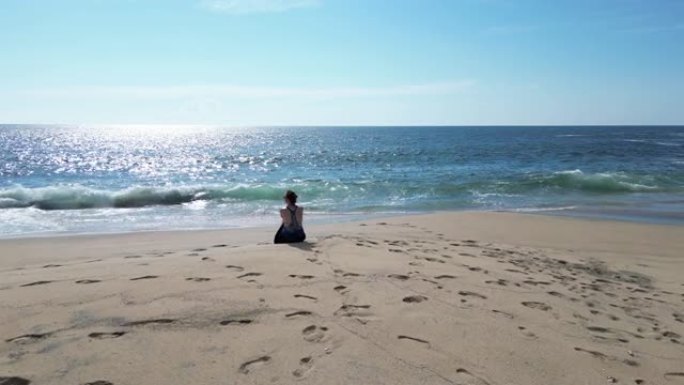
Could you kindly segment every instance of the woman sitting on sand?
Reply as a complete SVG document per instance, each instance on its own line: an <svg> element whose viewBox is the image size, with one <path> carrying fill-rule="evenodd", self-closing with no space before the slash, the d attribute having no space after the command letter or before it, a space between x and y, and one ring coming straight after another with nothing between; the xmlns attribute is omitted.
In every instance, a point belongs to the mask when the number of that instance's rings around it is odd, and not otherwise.
<svg viewBox="0 0 684 385"><path fill-rule="evenodd" d="M288 190L283 198L286 204L286 208L280 210L280 215L282 219L282 223L275 236L274 243L295 243L302 242L307 238L302 226L303 218L303 208L296 205L297 196L293 191Z"/></svg>

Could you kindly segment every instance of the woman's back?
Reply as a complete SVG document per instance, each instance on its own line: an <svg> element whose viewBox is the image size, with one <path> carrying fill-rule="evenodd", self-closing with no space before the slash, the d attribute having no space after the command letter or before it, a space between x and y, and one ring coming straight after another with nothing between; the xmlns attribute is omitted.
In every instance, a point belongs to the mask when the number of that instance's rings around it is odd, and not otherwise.
<svg viewBox="0 0 684 385"><path fill-rule="evenodd" d="M303 218L303 208L295 205L293 208L289 206L285 208L280 210L280 214L283 221L284 228L293 229L297 229L302 228Z"/></svg>
<svg viewBox="0 0 684 385"><path fill-rule="evenodd" d="M280 210L280 214L282 221L281 225L275 236L274 243L291 243L302 242L306 239L306 235L303 229L302 223L303 221L303 208L296 205L297 196L293 191L288 190L283 198L286 204L285 208Z"/></svg>

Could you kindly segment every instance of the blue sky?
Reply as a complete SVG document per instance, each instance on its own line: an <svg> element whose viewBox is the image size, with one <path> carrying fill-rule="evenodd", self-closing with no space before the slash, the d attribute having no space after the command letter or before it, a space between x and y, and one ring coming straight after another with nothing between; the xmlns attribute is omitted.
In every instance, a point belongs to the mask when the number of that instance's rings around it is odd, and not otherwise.
<svg viewBox="0 0 684 385"><path fill-rule="evenodd" d="M485 124L684 124L684 0L164 0L1 0L0 5L0 123L157 123L242 125Z"/></svg>

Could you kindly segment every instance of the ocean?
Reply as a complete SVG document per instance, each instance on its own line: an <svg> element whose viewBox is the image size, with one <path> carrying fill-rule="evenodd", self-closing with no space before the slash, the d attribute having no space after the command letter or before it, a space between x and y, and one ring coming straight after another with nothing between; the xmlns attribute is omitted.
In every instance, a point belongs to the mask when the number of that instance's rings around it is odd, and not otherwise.
<svg viewBox="0 0 684 385"><path fill-rule="evenodd" d="M277 214L285 189L296 190L307 213L307 222L330 222L386 215L454 210L516 211L684 225L684 127L613 126L603 127L309 127L237 128L185 126L82 126L0 125L0 237L57 234L125 232L129 231L245 227L279 224Z"/></svg>

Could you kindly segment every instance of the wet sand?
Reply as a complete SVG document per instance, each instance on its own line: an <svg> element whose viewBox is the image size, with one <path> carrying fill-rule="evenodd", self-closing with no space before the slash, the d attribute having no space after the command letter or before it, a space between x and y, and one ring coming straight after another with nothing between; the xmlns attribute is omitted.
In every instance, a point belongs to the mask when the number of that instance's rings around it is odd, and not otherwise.
<svg viewBox="0 0 684 385"><path fill-rule="evenodd" d="M169 232L0 240L0 384L289 384L518 384L684 384L684 227L651 225L503 213L461 212L402 217L308 228L309 242L295 246L270 244L275 229Z"/></svg>

